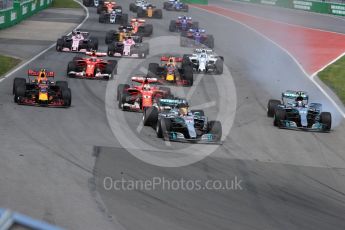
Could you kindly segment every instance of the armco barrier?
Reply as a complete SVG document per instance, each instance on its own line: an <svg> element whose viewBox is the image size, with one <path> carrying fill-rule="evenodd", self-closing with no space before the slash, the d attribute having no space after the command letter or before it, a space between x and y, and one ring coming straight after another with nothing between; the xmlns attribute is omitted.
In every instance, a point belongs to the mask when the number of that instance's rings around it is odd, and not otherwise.
<svg viewBox="0 0 345 230"><path fill-rule="evenodd" d="M190 4L200 4L207 5L208 4L208 0L182 0L182 2Z"/></svg>
<svg viewBox="0 0 345 230"><path fill-rule="evenodd" d="M29 17L38 12L48 7L52 2L52 0L35 0L21 1L15 0L13 4L13 7L8 9L0 10L0 29L3 29L14 25Z"/></svg>
<svg viewBox="0 0 345 230"><path fill-rule="evenodd" d="M336 3L322 2L318 2L302 0L233 0L236 1L260 4L264 5L268 5L281 7L300 10L326 14L340 15L345 16L345 4Z"/></svg>

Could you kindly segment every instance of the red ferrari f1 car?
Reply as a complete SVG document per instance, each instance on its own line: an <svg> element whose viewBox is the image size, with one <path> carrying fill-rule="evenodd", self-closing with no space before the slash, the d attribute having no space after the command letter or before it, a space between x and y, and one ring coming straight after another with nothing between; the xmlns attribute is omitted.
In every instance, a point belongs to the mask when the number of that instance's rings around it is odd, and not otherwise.
<svg viewBox="0 0 345 230"><path fill-rule="evenodd" d="M117 71L117 60L109 60L109 61L97 58L97 57L106 56L106 53L101 53L93 51L94 52L86 52L85 54L92 57L88 58L83 58L79 56L74 57L73 61L69 62L67 69L67 76L77 78L98 79L103 79L107 80L112 78L114 73L115 75Z"/></svg>
<svg viewBox="0 0 345 230"><path fill-rule="evenodd" d="M137 112L144 111L144 109L152 106L161 98L168 98L172 96L170 88L166 87L160 87L155 84L158 83L157 78L150 78L146 76L142 77L132 77L131 79L134 85L130 86L129 84L122 84L118 85L117 91L117 95L118 105L120 109L127 111L135 111ZM137 85L134 84L137 83Z"/></svg>

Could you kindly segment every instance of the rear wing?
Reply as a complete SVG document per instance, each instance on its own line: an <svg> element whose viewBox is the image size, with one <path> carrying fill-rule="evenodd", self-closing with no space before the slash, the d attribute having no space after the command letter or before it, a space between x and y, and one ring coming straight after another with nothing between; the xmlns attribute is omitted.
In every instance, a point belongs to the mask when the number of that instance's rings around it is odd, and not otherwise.
<svg viewBox="0 0 345 230"><path fill-rule="evenodd" d="M211 49L195 49L194 52L197 53L202 53L200 52L204 51L209 54L213 53L213 50Z"/></svg>
<svg viewBox="0 0 345 230"><path fill-rule="evenodd" d="M200 29L199 27L199 33L204 33L207 31L204 29ZM189 29L189 32L193 33L196 32L196 29Z"/></svg>
<svg viewBox="0 0 345 230"><path fill-rule="evenodd" d="M102 57L107 56L107 53L103 52L85 52L86 55L91 56L98 57Z"/></svg>
<svg viewBox="0 0 345 230"><path fill-rule="evenodd" d="M130 22L137 22L144 23L147 21L144 19L134 18L130 20L132 21Z"/></svg>
<svg viewBox="0 0 345 230"><path fill-rule="evenodd" d="M169 106L169 107L173 108L180 104L185 103L186 105L187 101L188 100L179 98L173 99L166 99L162 98L164 99L159 99L158 102L159 106L165 107Z"/></svg>
<svg viewBox="0 0 345 230"><path fill-rule="evenodd" d="M186 17L186 20L192 20L192 17ZM180 16L178 18L179 20L183 18L184 17Z"/></svg>
<svg viewBox="0 0 345 230"><path fill-rule="evenodd" d="M135 76L136 77L132 77L131 79L133 82L144 83L154 83L158 82L158 79L156 78L143 77Z"/></svg>
<svg viewBox="0 0 345 230"><path fill-rule="evenodd" d="M305 100L308 100L309 96L308 96L307 92L303 91L298 91L288 90L282 93L282 99L296 99L298 97L302 97L304 101Z"/></svg>
<svg viewBox="0 0 345 230"><path fill-rule="evenodd" d="M28 71L28 76L39 76L42 72L42 70L38 71L30 69ZM52 77L52 79L55 75L56 74L52 71L45 71L46 75L46 77Z"/></svg>
<svg viewBox="0 0 345 230"><path fill-rule="evenodd" d="M162 56L161 59L162 62L167 62L172 58L173 58L175 62L182 62L183 58L181 57L166 56Z"/></svg>

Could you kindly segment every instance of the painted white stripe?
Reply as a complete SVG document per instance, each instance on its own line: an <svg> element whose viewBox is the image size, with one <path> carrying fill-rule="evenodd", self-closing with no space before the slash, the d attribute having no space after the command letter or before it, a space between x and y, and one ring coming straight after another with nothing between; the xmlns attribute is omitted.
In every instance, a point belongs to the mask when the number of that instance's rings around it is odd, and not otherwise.
<svg viewBox="0 0 345 230"><path fill-rule="evenodd" d="M6 79L10 77L15 73L21 69L26 66L30 63L34 61L38 58L56 45L56 42L52 44L47 48L42 51L38 54L33 57L19 66L12 70L0 79L0 83ZM83 4L76 0L72 0L77 3L83 7L86 13L86 16L82 22L76 27L74 28L76 29L80 28L86 21L89 17L89 12L88 10ZM72 33L70 32L66 35L70 35Z"/></svg>
<svg viewBox="0 0 345 230"><path fill-rule="evenodd" d="M292 54L287 50L271 39L267 37L267 36L251 27L239 21L228 16L226 16L216 12L210 11L200 8L192 6L193 8L198 9L204 11L208 13L212 13L230 20L239 24L243 26L256 33L265 39L269 41L282 50L288 55L292 58L292 59L307 77L324 95L332 104L345 119L345 113L343 110L334 100L313 78L306 72L302 66Z"/></svg>

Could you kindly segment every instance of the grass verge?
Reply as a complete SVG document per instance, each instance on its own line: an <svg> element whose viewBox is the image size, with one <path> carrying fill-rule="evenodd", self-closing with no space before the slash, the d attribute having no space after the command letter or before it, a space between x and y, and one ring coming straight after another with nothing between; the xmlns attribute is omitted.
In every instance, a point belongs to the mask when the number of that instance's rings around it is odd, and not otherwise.
<svg viewBox="0 0 345 230"><path fill-rule="evenodd" d="M333 90L345 106L345 56L344 56L338 60L334 63L329 66L322 71L318 73L319 78L329 87Z"/></svg>
<svg viewBox="0 0 345 230"><path fill-rule="evenodd" d="M2 76L10 70L21 62L21 60L19 59L14 58L6 56L0 55L0 77Z"/></svg>
<svg viewBox="0 0 345 230"><path fill-rule="evenodd" d="M51 7L56 8L80 8L80 5L72 0L53 0L53 2L51 6Z"/></svg>

